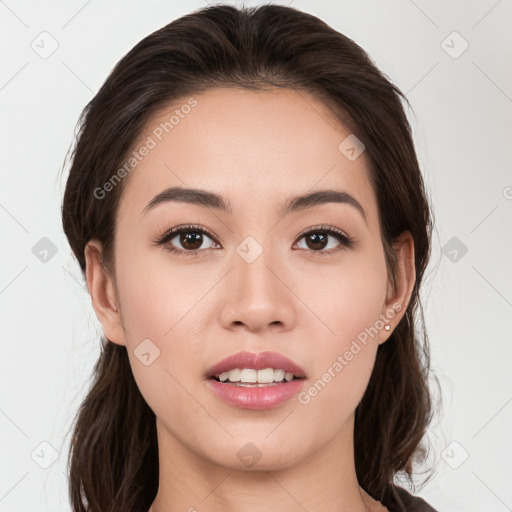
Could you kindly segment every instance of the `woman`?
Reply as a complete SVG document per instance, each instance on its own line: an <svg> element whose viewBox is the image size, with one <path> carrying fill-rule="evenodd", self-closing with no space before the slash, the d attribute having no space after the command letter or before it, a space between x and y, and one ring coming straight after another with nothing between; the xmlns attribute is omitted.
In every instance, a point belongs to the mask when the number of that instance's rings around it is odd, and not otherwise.
<svg viewBox="0 0 512 512"><path fill-rule="evenodd" d="M239 9L221 4L184 16L143 39L118 64L83 113L63 202L63 228L84 274L104 336L93 383L77 415L69 456L69 490L74 511L114 512L309 510L356 511L435 510L394 483L394 476L413 476L414 465L425 453L420 445L433 411L427 383L429 364L427 338L418 339L419 290L430 251L431 214L399 90L385 78L359 46L312 15L279 5Z"/></svg>

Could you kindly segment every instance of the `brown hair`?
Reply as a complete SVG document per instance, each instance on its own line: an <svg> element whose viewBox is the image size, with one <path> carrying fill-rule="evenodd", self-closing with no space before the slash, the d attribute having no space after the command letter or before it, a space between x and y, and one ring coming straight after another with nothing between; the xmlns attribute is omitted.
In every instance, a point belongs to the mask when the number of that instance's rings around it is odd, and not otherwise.
<svg viewBox="0 0 512 512"><path fill-rule="evenodd" d="M429 353L419 294L420 285L430 255L431 215L408 123L401 101L407 98L375 66L363 49L316 17L289 7L273 5L245 8L217 5L183 16L143 39L121 59L96 95L82 112L62 207L63 228L70 245L85 275L84 247L92 237L102 242L105 267L113 269L113 246L117 208L127 177L109 192L108 200L98 200L94 191L103 186L127 158L151 116L175 100L216 87L241 87L255 91L277 86L310 93L324 102L344 125L364 143L370 164L370 178L378 199L381 234L389 276L392 281L396 258L391 241L404 231L410 231L414 240L416 280L407 311L386 343L380 344L369 386L356 410L354 439L356 472L361 487L384 504L391 499L399 501L393 479L400 472L410 479L413 474L413 462L426 454L420 445L433 411L428 387ZM69 491L74 512L138 512L148 510L158 490L158 455L155 416L140 393L132 374L125 347L101 338L101 354L94 368L94 380L76 416L69 454ZM414 329L417 316L421 318L421 341Z"/></svg>

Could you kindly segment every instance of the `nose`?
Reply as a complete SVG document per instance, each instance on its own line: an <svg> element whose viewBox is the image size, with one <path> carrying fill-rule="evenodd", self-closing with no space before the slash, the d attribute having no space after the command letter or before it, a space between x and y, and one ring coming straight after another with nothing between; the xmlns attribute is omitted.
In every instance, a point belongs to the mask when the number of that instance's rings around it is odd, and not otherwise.
<svg viewBox="0 0 512 512"><path fill-rule="evenodd" d="M285 331L293 328L296 321L296 303L297 299L290 287L284 266L276 263L276 258L272 258L270 251L263 251L256 260L249 262L238 254L234 255L234 268L226 277L225 284L226 288L225 293L226 298L221 310L221 325L228 330L245 329L255 332L267 330L274 330Z"/></svg>

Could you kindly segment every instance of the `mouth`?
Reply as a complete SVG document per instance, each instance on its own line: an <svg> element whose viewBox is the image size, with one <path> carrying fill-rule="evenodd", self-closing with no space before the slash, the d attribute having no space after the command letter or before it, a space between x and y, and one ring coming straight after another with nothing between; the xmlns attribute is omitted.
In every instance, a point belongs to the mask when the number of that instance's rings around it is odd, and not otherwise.
<svg viewBox="0 0 512 512"><path fill-rule="evenodd" d="M228 405L239 408L261 410L274 408L284 404L295 396L303 389L306 376L301 368L282 356L268 353L264 356L258 355L241 354L222 361L204 378L207 388ZM275 363L275 367L270 365Z"/></svg>
<svg viewBox="0 0 512 512"><path fill-rule="evenodd" d="M298 365L282 354L275 352L267 351L258 353L245 351L234 354L220 361L212 367L205 373L204 378L212 380L229 385L233 385L243 387L254 387L273 386L287 383L295 380L306 379L306 372Z"/></svg>

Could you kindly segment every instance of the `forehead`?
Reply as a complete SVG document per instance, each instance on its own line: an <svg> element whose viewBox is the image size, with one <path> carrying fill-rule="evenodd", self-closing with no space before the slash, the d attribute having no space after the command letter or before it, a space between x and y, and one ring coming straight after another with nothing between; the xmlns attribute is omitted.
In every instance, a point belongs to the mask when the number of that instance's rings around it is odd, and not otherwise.
<svg viewBox="0 0 512 512"><path fill-rule="evenodd" d="M272 89L265 91L249 91L237 88L219 88L174 102L151 118L134 147L136 151L145 146L149 148L130 172L120 207L135 207L142 211L151 198L166 188L173 186L200 188L213 191L226 197L233 209L243 208L250 199L261 204L282 203L288 196L302 194L319 188L335 188L349 192L370 211L375 208L375 197L369 180L367 159L364 152L354 160L348 159L340 149L340 144L352 134L340 123L326 105L307 93L286 89Z"/></svg>

